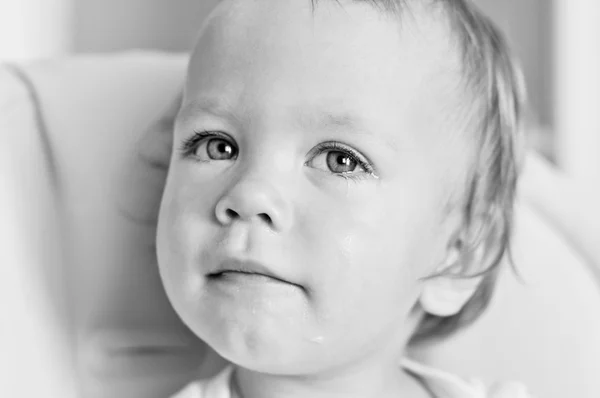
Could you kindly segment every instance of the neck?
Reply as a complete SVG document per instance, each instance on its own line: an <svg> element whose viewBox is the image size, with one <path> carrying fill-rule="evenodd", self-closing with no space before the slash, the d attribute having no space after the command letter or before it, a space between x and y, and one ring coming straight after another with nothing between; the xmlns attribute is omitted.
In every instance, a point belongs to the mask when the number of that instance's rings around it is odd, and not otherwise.
<svg viewBox="0 0 600 398"><path fill-rule="evenodd" d="M330 371L306 375L277 375L261 373L240 367L236 367L233 375L232 386L238 398L371 398L431 398L430 394L420 382L401 368L400 361L402 354L405 350L409 339L420 320L422 314L419 312L409 320L413 323L408 324L406 335L396 334L388 339L382 339L387 342L373 349L361 358L356 358L351 364L339 367Z"/></svg>
<svg viewBox="0 0 600 398"><path fill-rule="evenodd" d="M420 384L397 366L390 368L368 368L355 369L326 377L296 377L261 374L237 367L234 374L234 390L240 398L303 398L307 397L316 398L364 398L368 397L389 398L424 398L428 396Z"/></svg>
<svg viewBox="0 0 600 398"><path fill-rule="evenodd" d="M369 397L386 398L425 398L430 396L417 380L401 369L400 362L400 354L391 354L397 350L383 350L384 354L375 355L357 360L352 364L323 373L307 375L275 375L256 372L240 367L235 367L232 383L233 389L239 398L303 398L307 397L316 398L365 398Z"/></svg>

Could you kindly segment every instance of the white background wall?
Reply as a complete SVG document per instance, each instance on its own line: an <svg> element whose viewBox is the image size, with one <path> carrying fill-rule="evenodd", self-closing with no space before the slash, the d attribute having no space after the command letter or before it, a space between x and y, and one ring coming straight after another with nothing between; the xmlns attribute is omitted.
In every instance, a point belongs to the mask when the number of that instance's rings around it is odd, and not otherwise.
<svg viewBox="0 0 600 398"><path fill-rule="evenodd" d="M0 0L0 61L10 61L53 56L70 51L72 9L70 0Z"/></svg>
<svg viewBox="0 0 600 398"><path fill-rule="evenodd" d="M217 4L219 0L102 0L76 0L74 7L74 51L110 51L131 48L154 48L175 51L185 51L192 45L196 32L207 13Z"/></svg>
<svg viewBox="0 0 600 398"><path fill-rule="evenodd" d="M592 191L600 192L600 13L600 0L556 0L554 14L555 32L556 32L554 65L556 70L554 107L556 111L555 124L557 153L559 162L567 172L582 182L584 186Z"/></svg>

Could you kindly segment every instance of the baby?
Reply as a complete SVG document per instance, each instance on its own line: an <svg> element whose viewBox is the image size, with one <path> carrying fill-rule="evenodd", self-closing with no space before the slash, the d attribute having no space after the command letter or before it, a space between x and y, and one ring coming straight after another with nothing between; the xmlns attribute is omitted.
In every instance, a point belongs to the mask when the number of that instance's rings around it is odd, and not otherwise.
<svg viewBox="0 0 600 398"><path fill-rule="evenodd" d="M157 246L161 276L172 305L189 328L231 364L213 379L192 383L175 397L217 398L368 397L484 397L486 393L480 383L465 383L405 358L409 347L445 337L474 321L488 305L501 259L509 249L513 203L518 167L517 145L522 103L521 81L499 31L468 0L224 0L209 17L191 57L182 106L175 123L175 145L160 213Z"/></svg>

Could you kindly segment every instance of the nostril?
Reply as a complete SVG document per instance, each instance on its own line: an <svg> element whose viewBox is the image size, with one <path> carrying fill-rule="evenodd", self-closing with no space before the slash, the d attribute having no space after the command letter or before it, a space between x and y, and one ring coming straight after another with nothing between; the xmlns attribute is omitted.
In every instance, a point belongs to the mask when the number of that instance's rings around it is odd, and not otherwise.
<svg viewBox="0 0 600 398"><path fill-rule="evenodd" d="M239 218L239 214L233 210L231 209L227 209L226 212L226 216L231 220Z"/></svg>
<svg viewBox="0 0 600 398"><path fill-rule="evenodd" d="M262 213L258 215L258 217L269 225L273 224L272 223L272 220L270 216L269 215L265 213Z"/></svg>

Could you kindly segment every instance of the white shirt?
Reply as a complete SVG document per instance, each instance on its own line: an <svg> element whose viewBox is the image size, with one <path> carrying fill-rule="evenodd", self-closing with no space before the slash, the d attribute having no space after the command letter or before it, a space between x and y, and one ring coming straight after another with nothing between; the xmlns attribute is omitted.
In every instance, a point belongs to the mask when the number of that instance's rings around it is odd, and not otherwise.
<svg viewBox="0 0 600 398"><path fill-rule="evenodd" d="M435 398L532 398L520 383L512 383L496 387L493 391L489 391L481 380L465 380L453 374L429 367L407 359L402 359L401 365L404 369L420 379L432 393ZM234 367L228 366L213 378L209 379L196 381L191 383L171 398L235 398L231 390L231 379Z"/></svg>

